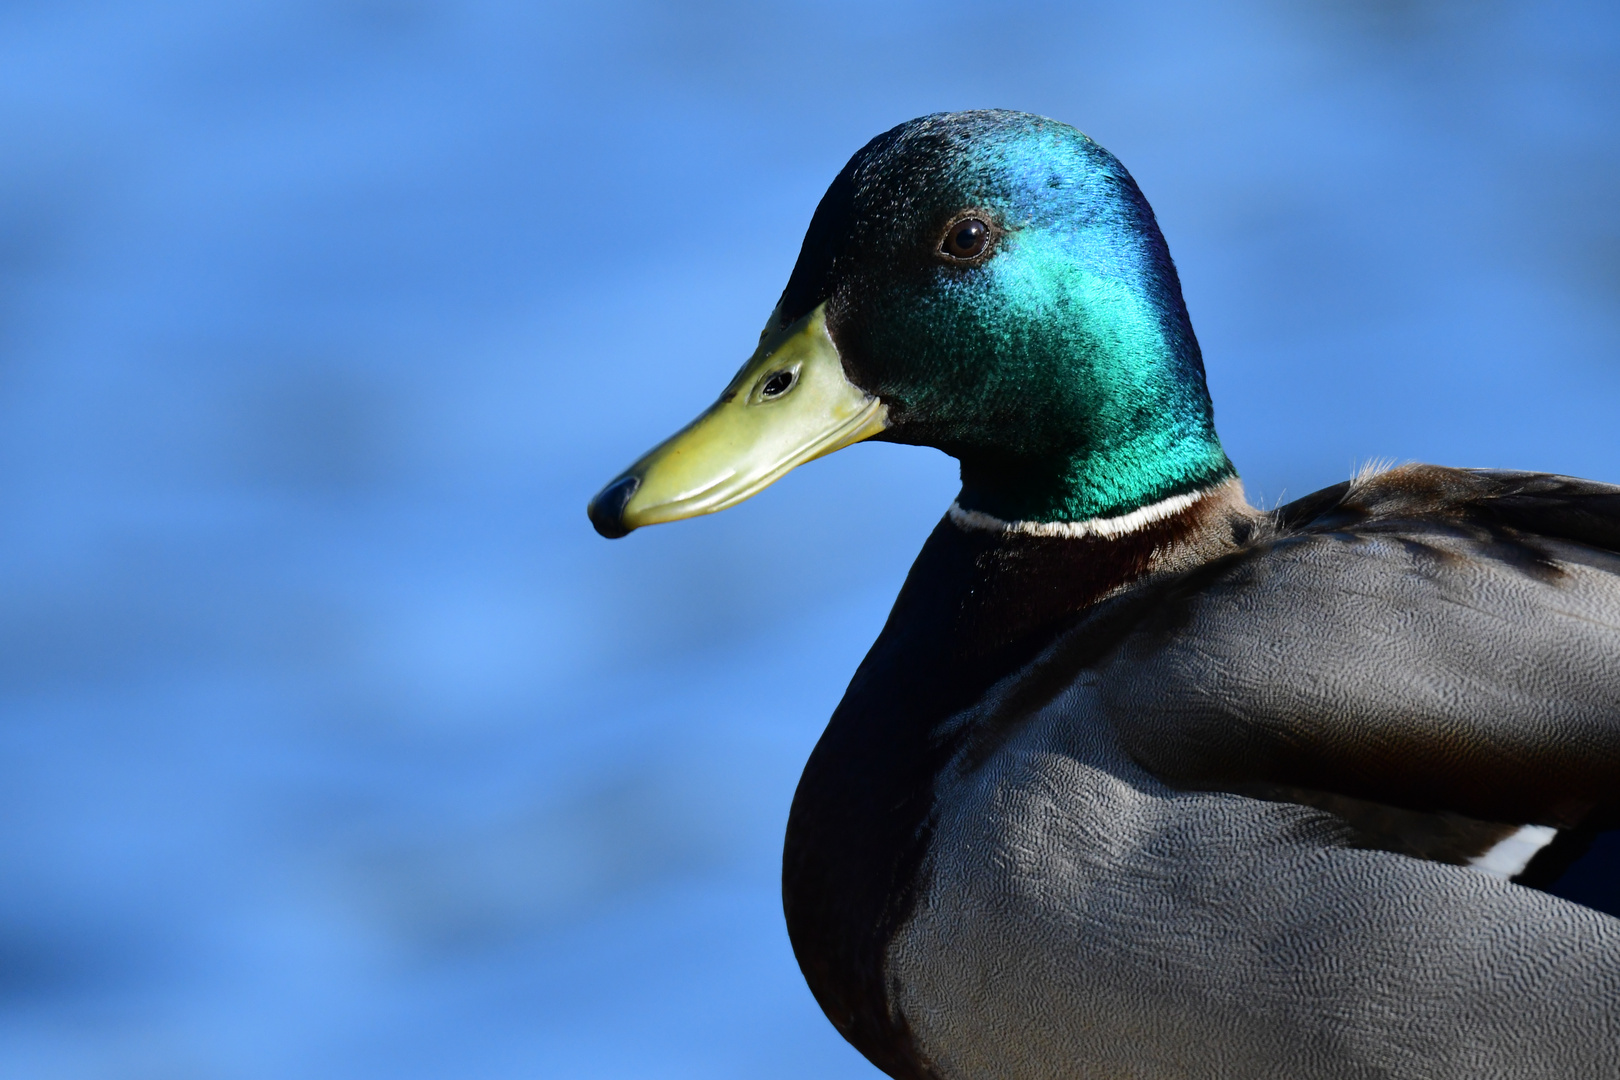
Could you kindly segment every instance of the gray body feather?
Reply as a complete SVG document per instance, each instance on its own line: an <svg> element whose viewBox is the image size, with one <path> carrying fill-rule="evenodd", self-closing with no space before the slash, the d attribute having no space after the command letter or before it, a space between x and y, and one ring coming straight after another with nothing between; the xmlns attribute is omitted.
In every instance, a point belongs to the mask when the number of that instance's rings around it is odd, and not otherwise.
<svg viewBox="0 0 1620 1080"><path fill-rule="evenodd" d="M1105 711L1093 689L1081 687L1057 700L975 771L948 780L927 867L928 885L888 952L897 999L920 1050L941 1078L1191 1080L1195 1078L1515 1080L1620 1076L1620 920L1463 868L1346 846L1334 819L1311 808L1226 794L1170 790L1133 764L1108 733Z"/></svg>
<svg viewBox="0 0 1620 1080"><path fill-rule="evenodd" d="M1620 560L1592 535L1616 527L1611 510L1534 534L1511 523L1527 485L1561 483L1559 506L1614 503L1615 489L1552 478L1430 470L1354 486L1319 517L1304 516L1203 567L1151 580L1095 607L1041 656L941 729L961 747L936 778L930 836L915 903L886 948L891 1000L932 1072L943 1078L1231 1078L1456 1080L1620 1077L1620 919L1456 865L1475 852L1456 850L1425 860L1402 854L1401 838L1358 832L1355 822L1320 808L1339 796L1414 817L1460 815L1506 832L1527 823L1566 828L1611 821L1620 791Z"/></svg>

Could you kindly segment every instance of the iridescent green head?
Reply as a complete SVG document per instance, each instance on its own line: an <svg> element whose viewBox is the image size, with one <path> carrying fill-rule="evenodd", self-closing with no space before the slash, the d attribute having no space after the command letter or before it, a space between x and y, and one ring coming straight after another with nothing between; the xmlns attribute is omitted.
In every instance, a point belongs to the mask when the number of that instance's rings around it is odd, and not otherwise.
<svg viewBox="0 0 1620 1080"><path fill-rule="evenodd" d="M1125 168L1104 149L1070 126L1015 111L977 111L924 117L899 126L869 142L838 175L814 214L800 256L756 353L712 411L616 480L593 502L592 519L604 533L720 508L748 496L785 470L754 468L764 482L702 487L706 469L723 472L725 454L694 453L721 410L773 412L773 424L805 428L793 465L865 436L937 447L962 462L962 506L1009 520L1059 521L1111 516L1215 483L1234 472L1215 434L1201 358L1170 257L1150 208ZM837 438L828 437L789 402L808 369L778 359L809 342L847 383ZM661 460L681 458L681 477L655 475ZM846 418L867 409L859 426Z"/></svg>

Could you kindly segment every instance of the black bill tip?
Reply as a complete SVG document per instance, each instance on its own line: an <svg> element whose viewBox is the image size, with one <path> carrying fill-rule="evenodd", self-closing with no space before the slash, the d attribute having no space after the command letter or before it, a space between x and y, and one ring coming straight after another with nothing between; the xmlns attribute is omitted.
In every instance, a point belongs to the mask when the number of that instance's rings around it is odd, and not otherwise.
<svg viewBox="0 0 1620 1080"><path fill-rule="evenodd" d="M623 523L622 516L624 508L640 486L640 477L627 476L614 481L597 494L590 502L587 512L593 527L603 538L614 539L625 536L632 530Z"/></svg>

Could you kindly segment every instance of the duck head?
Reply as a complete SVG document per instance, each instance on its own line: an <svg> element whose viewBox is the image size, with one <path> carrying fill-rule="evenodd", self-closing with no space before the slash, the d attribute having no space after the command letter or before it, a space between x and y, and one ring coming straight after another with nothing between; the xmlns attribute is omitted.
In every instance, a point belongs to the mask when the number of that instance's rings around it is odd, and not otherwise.
<svg viewBox="0 0 1620 1080"><path fill-rule="evenodd" d="M865 438L934 446L959 459L963 484L959 505L1008 521L1078 521L1124 514L1161 499L1202 489L1234 474L1216 436L1201 358L1170 257L1151 209L1127 171L1110 153L1070 126L1021 112L976 111L933 115L907 122L870 141L840 172L816 209L792 274L753 354L711 409L607 485L590 503L589 516L602 536L618 537L639 526L714 512L751 496L797 465Z"/></svg>

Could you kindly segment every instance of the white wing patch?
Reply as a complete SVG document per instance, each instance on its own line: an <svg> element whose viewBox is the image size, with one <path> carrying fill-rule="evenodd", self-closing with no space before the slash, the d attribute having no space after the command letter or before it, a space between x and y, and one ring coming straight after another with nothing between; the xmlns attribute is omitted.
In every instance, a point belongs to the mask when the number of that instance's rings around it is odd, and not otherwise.
<svg viewBox="0 0 1620 1080"><path fill-rule="evenodd" d="M1555 838L1558 830L1549 826L1525 825L1494 845L1485 852L1469 861L1470 867L1484 874L1508 881L1522 872L1537 853Z"/></svg>

